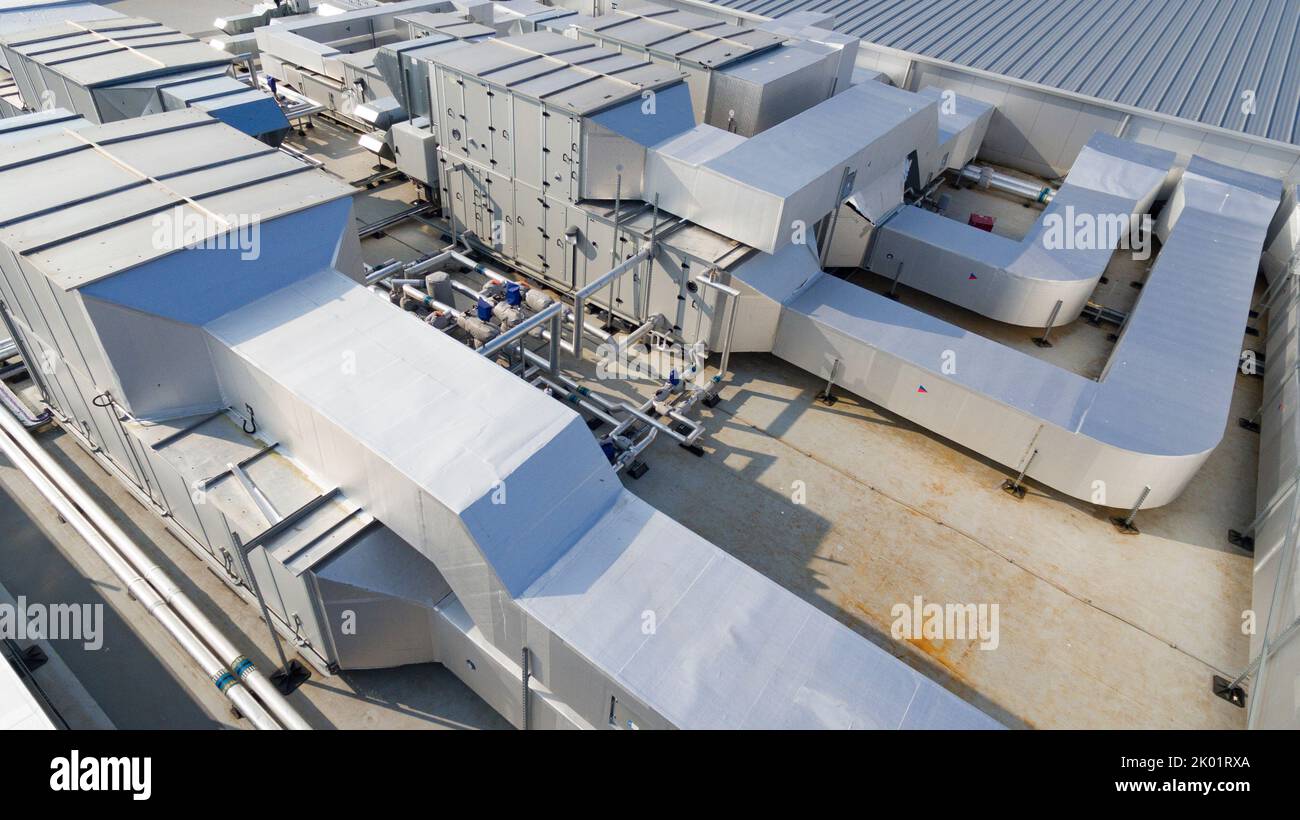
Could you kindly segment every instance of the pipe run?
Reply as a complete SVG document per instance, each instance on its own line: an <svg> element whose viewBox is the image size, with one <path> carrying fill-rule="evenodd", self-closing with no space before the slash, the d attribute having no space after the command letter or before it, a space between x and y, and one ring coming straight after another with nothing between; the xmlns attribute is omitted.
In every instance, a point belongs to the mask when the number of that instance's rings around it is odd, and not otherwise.
<svg viewBox="0 0 1300 820"><path fill-rule="evenodd" d="M961 178L982 188L989 188L1044 204L1050 204L1056 194L1056 190L1049 186L1041 185L1002 173L987 167L968 163L959 174Z"/></svg>
<svg viewBox="0 0 1300 820"><path fill-rule="evenodd" d="M71 526L124 584L127 590L165 629L221 692L258 729L278 729L282 728L248 689L241 685L242 670L233 670L218 659L184 619L180 617L156 589L109 541L91 522L86 510L72 499L65 488L73 480L56 465L53 473L47 473L33 459L29 450L40 447L30 435L6 415L0 421L4 428L0 435L0 448L14 465L27 477L63 520Z"/></svg>
<svg viewBox="0 0 1300 820"><path fill-rule="evenodd" d="M585 327L585 302L587 298L605 286L610 285L622 275L650 257L655 249L655 242L650 242L643 249L608 271L575 293L573 311L574 319L574 334L572 346L573 354L580 360L584 357L583 338Z"/></svg>
<svg viewBox="0 0 1300 820"><path fill-rule="evenodd" d="M697 276L695 280L705 287L715 289L726 296L730 297L728 321L724 341L718 376L723 379L727 376L734 335L735 323L739 308L740 291L727 285L722 284L707 276Z"/></svg>
<svg viewBox="0 0 1300 820"><path fill-rule="evenodd" d="M498 352L507 346L521 339L534 329L549 321L552 321L552 338L551 343L553 347L558 346L559 331L558 326L565 305L559 302L553 302L549 305L482 346L478 351L482 356L489 356Z"/></svg>
<svg viewBox="0 0 1300 820"><path fill-rule="evenodd" d="M139 578L155 591L160 602L151 612L172 611L188 629L220 659L237 683L243 683L284 728L304 730L312 728L251 661L232 644L201 611L88 494L75 480L71 478L19 423L7 413L0 413L0 443L17 465L19 459L30 467L23 471L39 485L42 480L53 487L73 515L84 517L90 526L87 531L78 530L123 580L128 580L119 570ZM183 635L173 631L179 642L189 650ZM223 691L234 688L232 683L222 678L219 687L231 683ZM65 520L73 520L61 511Z"/></svg>

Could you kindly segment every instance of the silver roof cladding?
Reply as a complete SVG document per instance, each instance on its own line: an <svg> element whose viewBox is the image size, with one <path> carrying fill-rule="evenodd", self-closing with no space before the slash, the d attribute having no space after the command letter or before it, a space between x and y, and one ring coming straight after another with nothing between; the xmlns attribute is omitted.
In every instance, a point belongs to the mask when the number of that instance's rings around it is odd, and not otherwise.
<svg viewBox="0 0 1300 820"><path fill-rule="evenodd" d="M42 271L61 290L73 289L176 250L155 241L155 216L177 208L219 233L221 217L235 215L266 221L350 193L348 186L308 173L310 167L264 144L253 144L242 134L195 108L142 117L75 132L68 131L47 135L13 147L0 162L0 241ZM62 185L52 187L47 181L57 176Z"/></svg>
<svg viewBox="0 0 1300 820"><path fill-rule="evenodd" d="M836 30L861 37L864 41L1072 92L1283 142L1300 145L1300 4L1292 0L1055 0L1035 3L1011 0L715 0L718 6L773 17L801 10L834 14ZM1254 91L1255 114L1243 114L1242 94Z"/></svg>
<svg viewBox="0 0 1300 820"><path fill-rule="evenodd" d="M118 18L124 16L110 8L82 0L0 0L0 37L68 20L100 20ZM0 52L0 67L8 67L4 55Z"/></svg>
<svg viewBox="0 0 1300 820"><path fill-rule="evenodd" d="M778 46L784 39L772 33L734 25L706 16L650 4L616 10L598 16L580 15L564 18L564 24L664 57L703 67L716 68Z"/></svg>
<svg viewBox="0 0 1300 820"><path fill-rule="evenodd" d="M141 18L121 18L86 22L64 21L57 24L11 35L2 40L6 49L21 55L83 88L92 88L198 68L228 65L233 58L188 36L155 22Z"/></svg>
<svg viewBox="0 0 1300 820"><path fill-rule="evenodd" d="M643 92L679 83L682 77L670 68L649 63L639 56L628 55L580 42L550 31L538 31L533 33L481 41L472 48L434 55L430 58L440 65L530 98L585 116L612 106L629 98L640 97Z"/></svg>

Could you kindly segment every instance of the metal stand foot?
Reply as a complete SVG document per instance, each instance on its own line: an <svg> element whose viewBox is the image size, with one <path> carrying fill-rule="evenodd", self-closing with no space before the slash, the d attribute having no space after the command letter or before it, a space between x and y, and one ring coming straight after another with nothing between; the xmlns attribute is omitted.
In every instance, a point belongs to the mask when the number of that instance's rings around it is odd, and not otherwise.
<svg viewBox="0 0 1300 820"><path fill-rule="evenodd" d="M705 453L704 449L700 446L696 444L689 445L682 443L678 445L697 457L703 457Z"/></svg>
<svg viewBox="0 0 1300 820"><path fill-rule="evenodd" d="M1031 339L1035 345L1040 348L1051 348L1050 335L1052 331L1060 310L1063 304L1063 300L1058 300L1055 304L1048 320L1046 327L1042 336Z"/></svg>
<svg viewBox="0 0 1300 820"><path fill-rule="evenodd" d="M1135 526L1134 522L1136 515L1142 504L1148 496L1151 490L1150 486L1145 485L1137 500L1125 518L1114 517L1110 519L1111 523L1117 528L1120 533L1127 535L1133 535L1140 534L1140 530Z"/></svg>
<svg viewBox="0 0 1300 820"><path fill-rule="evenodd" d="M1228 540L1230 544L1248 552L1254 552L1255 543L1253 537L1246 535L1239 531L1231 529L1228 532Z"/></svg>
<svg viewBox="0 0 1300 820"><path fill-rule="evenodd" d="M1001 486L1001 489L1018 500L1022 500L1026 494L1026 490L1023 485L1023 480L1031 463L1038 453L1038 449L1034 449L1031 453L1014 480L1005 480Z"/></svg>
<svg viewBox="0 0 1300 820"><path fill-rule="evenodd" d="M826 387L821 393L817 394L816 399L828 406L833 406L837 400L833 393L834 378L841 360L837 359L833 363Z"/></svg>
<svg viewBox="0 0 1300 820"><path fill-rule="evenodd" d="M270 681L282 695L287 696L293 692L311 677L310 670L296 659L291 659L286 667L272 672L269 676Z"/></svg>
<svg viewBox="0 0 1300 820"><path fill-rule="evenodd" d="M1214 695L1240 708L1244 708L1246 704L1247 693L1239 686L1234 686L1233 682L1221 676L1215 675L1212 679L1212 690Z"/></svg>
<svg viewBox="0 0 1300 820"><path fill-rule="evenodd" d="M628 475L634 479L640 479L648 470L648 465L643 461L637 460L628 466L627 471Z"/></svg>
<svg viewBox="0 0 1300 820"><path fill-rule="evenodd" d="M1128 519L1117 517L1113 517L1109 519L1121 534L1130 535L1135 535L1140 534L1140 530Z"/></svg>

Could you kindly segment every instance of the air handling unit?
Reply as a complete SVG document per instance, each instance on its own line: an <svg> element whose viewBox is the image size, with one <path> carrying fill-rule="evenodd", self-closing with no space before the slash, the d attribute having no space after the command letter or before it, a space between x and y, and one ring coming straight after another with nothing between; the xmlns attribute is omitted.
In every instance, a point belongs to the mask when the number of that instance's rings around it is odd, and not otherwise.
<svg viewBox="0 0 1300 820"><path fill-rule="evenodd" d="M617 51L643 56L653 63L670 67L686 77L697 121L750 137L849 87L858 39L823 30L776 30L735 25L690 12L647 3L633 3L599 16L577 15L546 24L584 42L591 42Z"/></svg>
<svg viewBox="0 0 1300 820"><path fill-rule="evenodd" d="M140 17L81 22L69 21L15 33L0 40L0 47L26 108L35 110L55 106L68 109L97 124L194 106L240 130L274 145L279 143L290 126L274 99L230 76L232 58L170 28Z"/></svg>

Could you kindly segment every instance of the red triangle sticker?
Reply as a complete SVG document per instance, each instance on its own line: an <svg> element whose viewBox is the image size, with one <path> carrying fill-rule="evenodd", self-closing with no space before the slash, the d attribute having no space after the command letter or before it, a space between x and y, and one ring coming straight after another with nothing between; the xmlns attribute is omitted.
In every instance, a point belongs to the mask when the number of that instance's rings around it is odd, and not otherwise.
<svg viewBox="0 0 1300 820"><path fill-rule="evenodd" d="M970 273L968 277L968 280L977 280L978 277L977 277L975 273Z"/></svg>
<svg viewBox="0 0 1300 820"><path fill-rule="evenodd" d="M918 385L917 393L926 394L928 393L927 389L922 385L920 385L919 387Z"/></svg>

